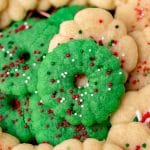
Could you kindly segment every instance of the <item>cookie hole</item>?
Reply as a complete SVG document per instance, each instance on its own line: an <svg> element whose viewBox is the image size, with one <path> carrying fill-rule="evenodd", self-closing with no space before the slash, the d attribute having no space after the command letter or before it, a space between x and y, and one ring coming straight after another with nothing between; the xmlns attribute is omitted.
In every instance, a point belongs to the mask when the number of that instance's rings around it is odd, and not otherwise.
<svg viewBox="0 0 150 150"><path fill-rule="evenodd" d="M88 58L91 60L89 61L93 61L97 58L95 56L93 57Z"/></svg>
<svg viewBox="0 0 150 150"><path fill-rule="evenodd" d="M7 53L5 51L4 56L5 57L7 57Z"/></svg>
<svg viewBox="0 0 150 150"><path fill-rule="evenodd" d="M20 57L20 60L28 61L30 58L30 53L29 52L25 52L21 54L20 53L19 59Z"/></svg>
<svg viewBox="0 0 150 150"><path fill-rule="evenodd" d="M78 88L81 87L85 87L88 83L88 79L86 75L84 74L76 74L74 77L74 86Z"/></svg>
<svg viewBox="0 0 150 150"><path fill-rule="evenodd" d="M6 35L6 38L9 38L9 35Z"/></svg>
<svg viewBox="0 0 150 150"><path fill-rule="evenodd" d="M10 57L10 60L13 60L13 57Z"/></svg>
<svg viewBox="0 0 150 150"><path fill-rule="evenodd" d="M13 77L14 75L14 73L10 73L10 76Z"/></svg>
<svg viewBox="0 0 150 150"><path fill-rule="evenodd" d="M99 82L94 82L95 85L99 84L97 83Z"/></svg>
<svg viewBox="0 0 150 150"><path fill-rule="evenodd" d="M13 45L15 43L13 41L9 41L8 44L9 45Z"/></svg>
<svg viewBox="0 0 150 150"><path fill-rule="evenodd" d="M84 50L80 50L81 53L84 53Z"/></svg>

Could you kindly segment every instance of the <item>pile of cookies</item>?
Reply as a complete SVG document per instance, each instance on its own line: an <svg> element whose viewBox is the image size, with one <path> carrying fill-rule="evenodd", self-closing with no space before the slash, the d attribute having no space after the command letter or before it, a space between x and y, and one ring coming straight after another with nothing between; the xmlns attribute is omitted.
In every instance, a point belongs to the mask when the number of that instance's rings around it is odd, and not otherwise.
<svg viewBox="0 0 150 150"><path fill-rule="evenodd" d="M58 9L47 18L42 18L33 16L27 19L15 22L0 33L0 128L0 149L5 150L77 150L150 150L150 144L150 78L150 0L101 0L100 2L95 0L83 1L41 1L32 0L29 2L24 2L20 0L13 0L12 5L17 4L13 8L13 13L23 17L11 20L19 20L25 17L27 11L35 9L46 10L52 5L58 7L65 5L78 3L81 5L75 5L63 7ZM2 1L0 9L4 12L11 5L3 6L7 1ZM98 7L89 7L90 3ZM112 14L109 10L113 10L116 14ZM81 6L83 4L88 4L88 6ZM31 143L29 144L18 144L20 143ZM15 13L14 9L20 13Z"/></svg>

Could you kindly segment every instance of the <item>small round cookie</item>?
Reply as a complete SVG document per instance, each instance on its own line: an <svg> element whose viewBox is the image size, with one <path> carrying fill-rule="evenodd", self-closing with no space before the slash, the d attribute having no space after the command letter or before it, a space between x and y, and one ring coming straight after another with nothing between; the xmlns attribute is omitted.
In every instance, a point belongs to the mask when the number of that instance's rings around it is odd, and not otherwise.
<svg viewBox="0 0 150 150"><path fill-rule="evenodd" d="M3 150L10 150L11 149L18 144L19 144L19 140L13 136L6 133L3 133L0 127L0 149Z"/></svg>
<svg viewBox="0 0 150 150"><path fill-rule="evenodd" d="M118 110L112 115L111 119L111 123L113 124L124 123L128 123L134 121L142 122L143 123L149 126L150 122L150 101L149 96L150 98L150 91L149 93L150 87L150 85L147 85L147 86L138 91L133 91L127 92L121 102L121 104Z"/></svg>
<svg viewBox="0 0 150 150"><path fill-rule="evenodd" d="M30 141L33 137L28 126L25 122L24 118L25 114L24 107L26 104L26 98L22 97L18 97L11 95L6 95L2 93L0 93L0 125L3 129L5 131L15 136L22 142L26 142ZM28 113L28 111L25 112Z"/></svg>
<svg viewBox="0 0 150 150"><path fill-rule="evenodd" d="M146 27L143 31L135 31L131 33L131 35L135 40L137 44L139 52L139 56L138 63L135 69L130 74L127 84L127 89L130 90L136 90L140 89L148 84L150 84L150 27Z"/></svg>
<svg viewBox="0 0 150 150"><path fill-rule="evenodd" d="M109 117L112 112L116 110L124 93L124 87L125 77L121 68L120 61L106 48L102 46L97 45L92 39L88 39L84 40L72 40L57 47L55 49L52 53L49 53L41 65L38 74L38 91L43 101L49 104L53 109L55 114L61 117L63 117L69 122L74 125L82 123L87 126L89 126L96 122L101 123ZM83 81L80 84L79 81Z"/></svg>
<svg viewBox="0 0 150 150"><path fill-rule="evenodd" d="M107 142L109 142L120 146L122 149L127 150L146 150L150 149L150 129L141 123L133 122L131 123L123 124L119 124L112 126L110 130L108 135Z"/></svg>
<svg viewBox="0 0 150 150"><path fill-rule="evenodd" d="M13 147L13 149L11 150L51 150L54 148L50 145L45 143L46 144L41 144L37 146L34 146L30 144L18 144L17 146Z"/></svg>
<svg viewBox="0 0 150 150"><path fill-rule="evenodd" d="M73 39L82 39L91 38L95 40L99 45L103 45L109 48L113 53L116 57L120 59L122 66L122 67L126 73L128 73L132 71L135 67L137 63L138 54L137 47L135 42L131 36L127 35L127 30L125 26L121 21L114 19L110 13L102 9L98 8L89 8L82 10L77 13L74 18L74 20L64 22L61 24L59 34L55 35L51 41L50 40L49 51L50 52L58 45L66 42ZM134 55L134 60L133 58Z"/></svg>
<svg viewBox="0 0 150 150"><path fill-rule="evenodd" d="M150 4L150 1L148 0L128 0L127 3L121 5L117 7L116 11L115 18L123 21L127 27L127 28L129 32L137 30L142 30L146 27L150 25L150 6L149 8ZM131 19L126 19L129 18Z"/></svg>
<svg viewBox="0 0 150 150"><path fill-rule="evenodd" d="M53 110L51 107L51 105L45 104L44 101L40 100L42 99L36 95L31 99L30 108L33 110L31 116L32 128L31 126L33 133L34 131L35 137L37 142L40 143L46 142L51 144L54 145L58 144L64 141L65 140L72 138L79 139L77 140L83 141L87 138L89 137L98 139L99 140L104 140L107 136L108 130L110 126L109 122L107 121L106 121L101 124L93 124L95 125L89 127L85 127L83 124L73 125L72 125L64 119L54 115Z"/></svg>

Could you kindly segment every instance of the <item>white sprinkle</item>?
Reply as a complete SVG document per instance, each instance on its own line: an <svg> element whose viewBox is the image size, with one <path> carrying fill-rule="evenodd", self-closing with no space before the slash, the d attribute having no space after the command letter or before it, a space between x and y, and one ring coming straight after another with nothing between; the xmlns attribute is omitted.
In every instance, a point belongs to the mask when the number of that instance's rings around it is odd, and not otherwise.
<svg viewBox="0 0 150 150"><path fill-rule="evenodd" d="M75 98L75 100L78 100L78 98Z"/></svg>
<svg viewBox="0 0 150 150"><path fill-rule="evenodd" d="M99 71L100 71L100 69L96 70Z"/></svg>
<svg viewBox="0 0 150 150"><path fill-rule="evenodd" d="M87 95L87 92L84 92L85 95Z"/></svg>
<svg viewBox="0 0 150 150"><path fill-rule="evenodd" d="M79 117L82 117L82 115L79 115Z"/></svg>
<svg viewBox="0 0 150 150"><path fill-rule="evenodd" d="M15 69L15 72L18 72L18 69Z"/></svg>
<svg viewBox="0 0 150 150"><path fill-rule="evenodd" d="M75 59L72 59L72 62L75 62Z"/></svg>
<svg viewBox="0 0 150 150"><path fill-rule="evenodd" d="M63 96L62 98L63 102L65 99Z"/></svg>
<svg viewBox="0 0 150 150"><path fill-rule="evenodd" d="M64 73L61 73L61 76L64 76Z"/></svg>
<svg viewBox="0 0 150 150"><path fill-rule="evenodd" d="M33 63L33 66L36 66L36 63Z"/></svg>
<svg viewBox="0 0 150 150"><path fill-rule="evenodd" d="M43 58L45 59L46 57L44 54Z"/></svg>
<svg viewBox="0 0 150 150"><path fill-rule="evenodd" d="M10 57L12 57L12 54L9 54Z"/></svg>
<svg viewBox="0 0 150 150"><path fill-rule="evenodd" d="M26 22L24 22L24 25L28 25L28 23Z"/></svg>
<svg viewBox="0 0 150 150"><path fill-rule="evenodd" d="M103 40L106 38L102 37L100 38Z"/></svg>
<svg viewBox="0 0 150 150"><path fill-rule="evenodd" d="M85 87L89 87L89 83L87 83Z"/></svg>
<svg viewBox="0 0 150 150"><path fill-rule="evenodd" d="M36 94L39 92L35 91L35 95Z"/></svg>
<svg viewBox="0 0 150 150"><path fill-rule="evenodd" d="M7 51L5 52L8 54L11 52Z"/></svg>
<svg viewBox="0 0 150 150"><path fill-rule="evenodd" d="M83 102L82 98L81 100L80 98L80 102Z"/></svg>
<svg viewBox="0 0 150 150"><path fill-rule="evenodd" d="M11 74L9 73L11 72L6 72L7 75Z"/></svg>
<svg viewBox="0 0 150 150"><path fill-rule="evenodd" d="M137 109L136 114L138 121L141 121L142 119L142 115L140 111L138 110Z"/></svg>
<svg viewBox="0 0 150 150"><path fill-rule="evenodd" d="M57 83L60 83L60 80L57 80Z"/></svg>
<svg viewBox="0 0 150 150"><path fill-rule="evenodd" d="M145 121L146 123L150 123L150 118L147 118Z"/></svg>
<svg viewBox="0 0 150 150"><path fill-rule="evenodd" d="M26 85L28 82L28 80L25 80Z"/></svg>
<svg viewBox="0 0 150 150"><path fill-rule="evenodd" d="M123 72L119 72L120 76L122 73Z"/></svg>
<svg viewBox="0 0 150 150"><path fill-rule="evenodd" d="M83 106L85 105L81 105L81 108L85 107Z"/></svg>
<svg viewBox="0 0 150 150"><path fill-rule="evenodd" d="M77 116L77 113L73 114L76 116Z"/></svg>
<svg viewBox="0 0 150 150"><path fill-rule="evenodd" d="M80 85L78 88L81 89Z"/></svg>
<svg viewBox="0 0 150 150"><path fill-rule="evenodd" d="M25 72L23 75L24 76L26 76Z"/></svg>
<svg viewBox="0 0 150 150"><path fill-rule="evenodd" d="M43 104L43 101L41 99L40 102L41 103Z"/></svg>
<svg viewBox="0 0 150 150"><path fill-rule="evenodd" d="M65 72L63 73L67 75L69 73Z"/></svg>
<svg viewBox="0 0 150 150"><path fill-rule="evenodd" d="M60 103L63 103L63 100L61 100Z"/></svg>
<svg viewBox="0 0 150 150"><path fill-rule="evenodd" d="M90 52L93 50L89 49L89 53Z"/></svg>
<svg viewBox="0 0 150 150"><path fill-rule="evenodd" d="M80 94L82 98L84 95L84 94Z"/></svg>
<svg viewBox="0 0 150 150"><path fill-rule="evenodd" d="M111 88L108 88L108 91L111 91Z"/></svg>
<svg viewBox="0 0 150 150"><path fill-rule="evenodd" d="M92 97L95 95L91 94Z"/></svg>
<svg viewBox="0 0 150 150"><path fill-rule="evenodd" d="M28 76L27 79L30 80L30 76Z"/></svg>

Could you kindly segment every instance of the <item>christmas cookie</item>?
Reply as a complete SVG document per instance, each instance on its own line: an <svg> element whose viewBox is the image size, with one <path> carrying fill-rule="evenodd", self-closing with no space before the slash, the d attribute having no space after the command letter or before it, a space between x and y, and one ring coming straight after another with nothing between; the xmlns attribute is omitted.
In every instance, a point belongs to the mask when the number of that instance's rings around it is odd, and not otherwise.
<svg viewBox="0 0 150 150"><path fill-rule="evenodd" d="M142 30L146 27L150 25L150 1L148 0L128 0L127 3L121 5L117 7L116 11L115 18L118 19L122 20L125 24L126 25L129 32L137 30ZM130 19L127 19L128 18Z"/></svg>
<svg viewBox="0 0 150 150"><path fill-rule="evenodd" d="M17 145L18 143L19 145L19 140L13 136L9 135L10 134L4 133L2 131L0 127L0 149L3 150L11 150L12 148L13 147Z"/></svg>
<svg viewBox="0 0 150 150"><path fill-rule="evenodd" d="M67 140L56 146L55 146L53 150L68 150L66 149L74 150L78 150L76 149L81 150L124 150L122 149L118 146L114 144L102 141L99 141L95 139L89 138L87 139L82 143L77 140L73 139Z"/></svg>
<svg viewBox="0 0 150 150"><path fill-rule="evenodd" d="M64 8L55 13L53 17L52 15L52 20L50 19L36 20L38 19L30 19L26 21L21 21L13 24L11 28L8 29L3 32L2 33L0 37L0 57L2 58L0 61L0 87L2 91L8 94L21 95L23 95L29 92L33 93L36 92L37 76L37 71L43 59L44 59L47 52L49 41L58 31L59 25L63 20L71 19L74 15L81 7L75 6L73 6L68 8ZM63 12L68 12L69 15L66 15L63 19L62 14ZM57 20L55 19L58 18Z"/></svg>
<svg viewBox="0 0 150 150"><path fill-rule="evenodd" d="M20 139L21 142L26 142L30 141L33 137L30 131L29 127L25 122L25 113L28 113L27 109L25 112L24 108L26 107L27 99L23 97L19 97L11 95L6 95L2 93L0 93L0 125L3 129L5 131L15 136Z"/></svg>
<svg viewBox="0 0 150 150"><path fill-rule="evenodd" d="M112 112L116 110L120 102L121 98L124 93L124 87L125 77L120 66L121 66L119 60L106 48L102 46L97 45L91 38L86 40L73 40L67 43L61 45L55 48L53 52L48 54L46 58L41 65L38 74L38 91L43 101L49 104L53 109L55 114L61 117L65 117L66 120L72 124L76 125L77 124L82 123L85 125L91 125L95 122L100 123L107 119Z"/></svg>
<svg viewBox="0 0 150 150"><path fill-rule="evenodd" d="M108 135L107 142L109 142L115 144L119 146L124 150L149 150L150 148L150 129L141 123L133 122L132 123L122 124L114 125L110 130Z"/></svg>
<svg viewBox="0 0 150 150"><path fill-rule="evenodd" d="M123 123L127 123L135 121L141 122L149 126L150 120L150 99L149 101L150 94L149 89L150 91L150 85L147 85L147 86L138 91L131 91L126 93L123 99L119 108L113 115L111 118L111 123L114 124Z"/></svg>
<svg viewBox="0 0 150 150"><path fill-rule="evenodd" d="M78 139L81 141L82 141L89 137L94 138L101 140L103 140L107 137L108 129L110 125L108 121L106 121L101 124L95 124L89 127L84 126L83 124L73 125L72 125L67 121L66 120L55 115L51 105L47 104L44 103L41 98L36 95L32 98L34 98L34 100L31 99L31 107L29 107L33 110L31 115L32 127L31 126L33 133L34 131L35 137L37 142L40 143L46 142L51 144L54 145L58 144L64 141L65 140L72 138Z"/></svg>
<svg viewBox="0 0 150 150"><path fill-rule="evenodd" d="M116 57L120 59L122 66L122 67L126 73L130 72L136 67L138 55L136 43L135 42L131 36L127 35L126 27L125 26L121 21L114 19L110 13L102 9L98 8L88 8L83 10L82 10L77 13L74 18L74 20L68 21L62 23L60 29L59 34L55 35L53 39L51 40L49 48L49 52L50 52L54 49L53 48L60 44L68 41L74 39L78 39L93 38L99 45L103 45L109 48L113 53ZM134 55L134 60L133 58Z"/></svg>
<svg viewBox="0 0 150 150"><path fill-rule="evenodd" d="M127 85L127 89L132 90L137 90L143 87L148 84L150 84L150 27L146 27L143 31L135 31L131 33L131 34L136 41L137 45L138 45L139 55L138 63L136 67L133 72L132 71L129 77Z"/></svg>
<svg viewBox="0 0 150 150"><path fill-rule="evenodd" d="M13 147L13 149L11 150L51 150L54 148L50 145L45 143L46 144L41 144L37 146L34 146L30 144L18 144L17 146Z"/></svg>

